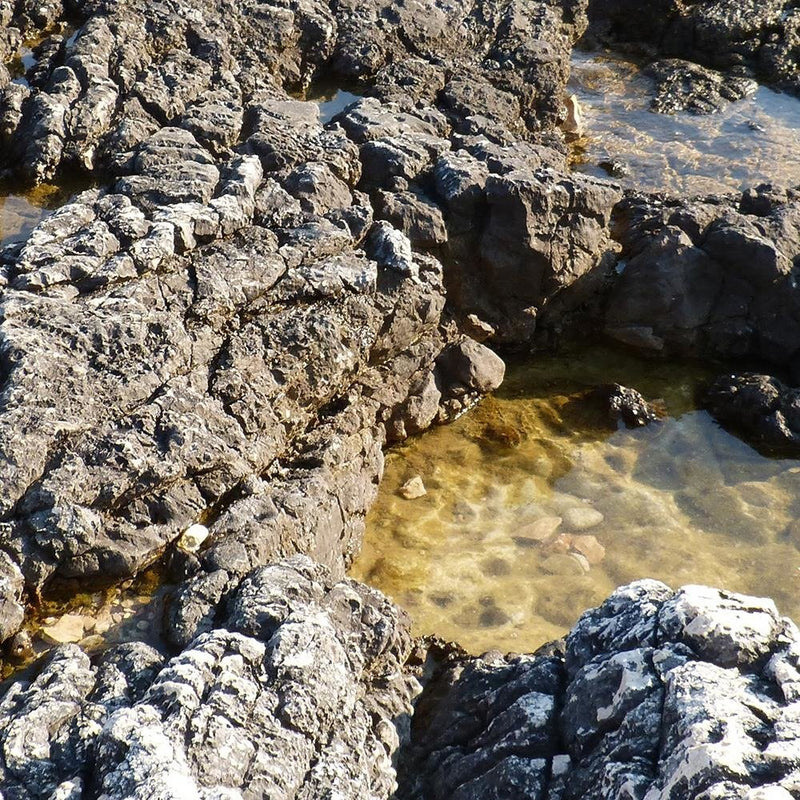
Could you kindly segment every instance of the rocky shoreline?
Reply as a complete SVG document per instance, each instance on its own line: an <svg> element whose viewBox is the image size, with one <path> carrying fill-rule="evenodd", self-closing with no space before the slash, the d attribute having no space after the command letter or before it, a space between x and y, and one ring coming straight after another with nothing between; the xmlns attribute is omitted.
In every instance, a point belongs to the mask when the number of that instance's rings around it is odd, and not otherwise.
<svg viewBox="0 0 800 800"><path fill-rule="evenodd" d="M404 615L374 590L345 579L382 473L382 447L461 414L503 380L504 364L489 346L531 349L570 330L598 332L654 353L750 359L796 373L800 334L795 264L800 252L800 202L794 190L768 187L699 200L642 195L569 171L562 131L570 53L593 19L590 34L625 38L605 23L625 16L625 3L548 2L272 4L161 0L0 1L0 60L7 65L26 39L36 60L21 78L0 67L0 168L7 179L36 183L79 170L92 185L0 254L0 640L11 640L24 624L26 608L55 580L124 579L163 558L179 586L168 606L165 629L174 659L138 643L110 649L93 662L76 646L58 647L32 678L12 681L0 702L0 788L9 797L511 797L800 797L796 735L797 633L769 604L690 587L676 594L652 582L627 587L580 621L562 654L474 660L413 644ZM755 29L762 45L743 60L767 59L778 13L791 46L789 3L728 14L723 2L700 4L732 49ZM297 98L319 78L357 85L364 96L323 126L316 105ZM181 547L180 538L193 523L209 528L201 549ZM773 81L786 89L798 73L786 50ZM743 77L733 58L721 66Z"/></svg>

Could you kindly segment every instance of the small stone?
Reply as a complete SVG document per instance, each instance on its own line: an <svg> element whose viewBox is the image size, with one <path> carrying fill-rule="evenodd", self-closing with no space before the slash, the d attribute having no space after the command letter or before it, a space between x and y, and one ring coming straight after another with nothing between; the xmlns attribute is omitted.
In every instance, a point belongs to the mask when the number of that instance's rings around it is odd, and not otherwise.
<svg viewBox="0 0 800 800"><path fill-rule="evenodd" d="M565 526L576 531L582 531L595 527L604 521L604 517L602 513L593 508L577 506L564 511L563 516Z"/></svg>
<svg viewBox="0 0 800 800"><path fill-rule="evenodd" d="M41 635L47 641L53 644L71 643L78 642L83 639L86 626L87 619L83 616L72 614L66 614L54 623L46 626L41 629Z"/></svg>
<svg viewBox="0 0 800 800"><path fill-rule="evenodd" d="M105 638L100 635L94 634L80 640L79 645L86 651L96 651L106 646Z"/></svg>
<svg viewBox="0 0 800 800"><path fill-rule="evenodd" d="M147 631L150 627L150 623L144 620L142 620L136 623L136 628L141 631Z"/></svg>
<svg viewBox="0 0 800 800"><path fill-rule="evenodd" d="M581 556L582 561L575 557L579 554L572 553L568 554L557 554L549 555L542 563L540 567L545 574L553 575L566 576L584 575L587 571L589 566Z"/></svg>
<svg viewBox="0 0 800 800"><path fill-rule="evenodd" d="M568 554L572 559L576 561L584 573L588 573L590 570L590 564L588 560L585 556L580 553L574 552Z"/></svg>
<svg viewBox="0 0 800 800"><path fill-rule="evenodd" d="M516 537L533 541L544 541L550 538L556 531L562 523L562 518L557 516L547 516L540 518L521 527L516 533Z"/></svg>
<svg viewBox="0 0 800 800"><path fill-rule="evenodd" d="M592 565L600 563L605 558L605 547L592 535L571 536L571 549L586 559L588 563Z"/></svg>
<svg viewBox="0 0 800 800"><path fill-rule="evenodd" d="M412 500L423 496L427 494L427 491L422 480L421 476L417 475L408 480L400 487L399 494L406 499Z"/></svg>
<svg viewBox="0 0 800 800"><path fill-rule="evenodd" d="M571 94L565 99L566 115L566 119L563 125L563 131L581 136L584 127L582 110L581 109L578 98L575 94Z"/></svg>
<svg viewBox="0 0 800 800"><path fill-rule="evenodd" d="M208 537L209 531L207 527L196 522L188 528L181 536L178 540L177 545L182 549L191 552L196 551Z"/></svg>

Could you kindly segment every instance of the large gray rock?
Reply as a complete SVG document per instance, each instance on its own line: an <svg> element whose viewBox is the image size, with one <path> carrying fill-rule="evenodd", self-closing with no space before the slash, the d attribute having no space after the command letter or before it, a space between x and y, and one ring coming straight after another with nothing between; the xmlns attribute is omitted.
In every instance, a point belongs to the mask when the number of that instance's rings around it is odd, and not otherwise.
<svg viewBox="0 0 800 800"><path fill-rule="evenodd" d="M122 645L106 652L95 667L75 645L57 647L31 680L12 683L0 701L0 787L7 797L87 796L81 789L110 798L180 797L389 798L396 784L392 758L407 728L407 718L419 684L401 669L411 645L405 616L376 591L349 581L333 583L324 569L301 557L255 571L232 590L228 606L218 605L219 625L196 639L170 661L143 645Z"/></svg>
<svg viewBox="0 0 800 800"><path fill-rule="evenodd" d="M771 602L692 585L675 592L655 581L641 581L617 590L601 607L586 612L566 639L566 657L554 652L531 656L486 655L478 659L450 653L417 702L410 747L404 753L399 797L429 800L441 798L535 798L539 800L594 798L606 800L686 800L690 798L796 798L800 763L800 733L795 723L799 681L800 634L792 622L781 618Z"/></svg>

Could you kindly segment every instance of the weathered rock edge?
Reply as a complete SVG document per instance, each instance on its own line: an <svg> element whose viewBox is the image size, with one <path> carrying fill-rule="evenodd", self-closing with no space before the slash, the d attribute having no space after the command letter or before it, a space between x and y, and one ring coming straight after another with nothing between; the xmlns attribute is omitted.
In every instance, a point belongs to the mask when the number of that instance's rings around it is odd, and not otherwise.
<svg viewBox="0 0 800 800"><path fill-rule="evenodd" d="M11 684L0 699L0 786L7 798L318 798L397 798L403 800L575 800L579 798L657 800L791 798L800 796L800 631L768 601L691 585L676 592L655 581L640 581L618 590L600 607L586 612L561 647L537 655L465 657L447 646L430 649L428 665L409 636L407 617L378 592L350 580L335 582L324 568L298 556L248 573L217 606L214 625L169 661L144 644L117 645L92 662L76 645L60 646L30 675Z"/></svg>
<svg viewBox="0 0 800 800"><path fill-rule="evenodd" d="M73 2L68 9L81 19L73 35L46 33L23 80L0 82L0 149L8 169L36 183L75 167L97 178L102 187L85 191L0 255L0 589L5 608L0 639L11 636L22 620L22 606L54 580L126 577L173 549L175 574L191 580L179 593L170 628L175 645L184 645L207 621L197 599L208 609L252 567L301 551L341 575L360 545L363 522L382 472L382 447L459 414L503 379L503 363L476 338L518 343L532 337L540 309L615 249L606 227L621 192L614 185L564 174L564 144L557 130L571 47L586 25L582 2L432 3L421 7L310 2L288 10L281 3L127 2ZM369 81L370 94L323 127L316 105L289 97L286 87L303 88L323 68L332 75ZM62 5L21 2L0 4L12 53L21 34L65 18ZM174 550L183 529L202 521L211 533L199 554Z"/></svg>

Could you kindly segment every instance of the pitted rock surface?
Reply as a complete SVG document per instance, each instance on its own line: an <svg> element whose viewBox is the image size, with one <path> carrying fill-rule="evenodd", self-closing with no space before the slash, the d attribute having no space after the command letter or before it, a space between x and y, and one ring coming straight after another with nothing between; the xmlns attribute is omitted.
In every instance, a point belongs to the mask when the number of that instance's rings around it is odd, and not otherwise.
<svg viewBox="0 0 800 800"><path fill-rule="evenodd" d="M350 581L334 583L325 569L300 556L250 573L218 608L218 625L169 661L146 645L121 645L106 652L95 666L74 644L58 647L30 680L13 683L2 698L0 785L6 797L209 798L388 798L396 785L392 757L405 730L418 683L401 669L411 645L405 615L374 590Z"/></svg>
<svg viewBox="0 0 800 800"><path fill-rule="evenodd" d="M587 24L581 2L425 5L388 10L382 6L306 4L292 10L268 4L128 1L74 3L73 34L45 34L34 72L4 88L0 102L2 152L9 170L36 183L68 168L86 171L97 184L45 219L25 240L0 251L0 549L22 573L28 595L35 595L54 578L126 577L160 557L193 522L207 523L211 535L199 554L176 553L175 571L203 587L173 613L175 642L208 625L208 605L252 567L302 551L341 574L359 548L364 519L382 472L382 447L461 413L503 379L503 362L468 336L515 343L531 341L539 311L616 249L606 229L618 188L565 174L564 144L557 130L572 44ZM324 67L325 75L365 81L367 96L323 127L316 104L290 97L285 90L305 88ZM9 26L31 33L27 3L4 11ZM9 610L25 598L17 581L0 583ZM13 635L18 616L12 613L2 635Z"/></svg>
<svg viewBox="0 0 800 800"><path fill-rule="evenodd" d="M735 79L758 77L762 81L795 93L800 92L800 63L798 59L798 45L800 34L800 14L792 0L704 0L688 3L660 0L645 5L633 0L590 0L588 11L591 22L591 39L619 45L638 45L650 56L655 49L661 56L688 59L711 68L724 70Z"/></svg>
<svg viewBox="0 0 800 800"><path fill-rule="evenodd" d="M530 656L453 657L426 686L413 719L411 744L403 755L399 797L426 800L487 797L552 799L655 800L790 798L800 794L800 732L796 724L800 634L792 622L780 617L771 601L737 595L701 586L688 586L676 592L655 581L641 581L617 590L601 607L586 612L566 639L566 655L553 652Z"/></svg>

